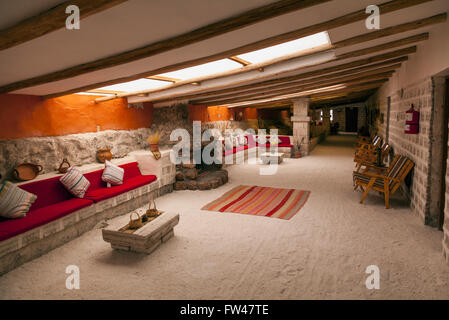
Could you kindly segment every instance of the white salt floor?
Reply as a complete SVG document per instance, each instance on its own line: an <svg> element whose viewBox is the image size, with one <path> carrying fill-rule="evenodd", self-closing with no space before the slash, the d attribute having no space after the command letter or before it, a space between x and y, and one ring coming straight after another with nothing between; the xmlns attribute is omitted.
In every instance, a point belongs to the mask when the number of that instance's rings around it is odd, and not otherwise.
<svg viewBox="0 0 449 320"><path fill-rule="evenodd" d="M275 176L259 176L259 165L240 165L229 168L230 183L212 191L191 191L175 192L157 199L158 207L164 210L173 210L180 213L181 219L175 230L176 236L150 255L114 251L101 239L101 229L93 230L59 248L0 277L0 298L5 299L270 299L449 299L449 266L444 263L441 250L442 233L435 229L424 226L418 216L411 212L405 201L393 200L391 210L384 210L382 198L375 194L368 197L364 205L358 204L361 192L353 192L351 174L353 167L351 146L354 137L329 137L327 142L317 147L310 156L302 159L286 159ZM312 191L309 200L299 213L289 221L227 213L200 211L201 207L238 184L296 188ZM80 269L80 290L68 290L65 286L66 277L65 270L68 265L77 265ZM380 290L368 290L365 285L366 277L365 270L368 265L377 265L380 269Z"/></svg>

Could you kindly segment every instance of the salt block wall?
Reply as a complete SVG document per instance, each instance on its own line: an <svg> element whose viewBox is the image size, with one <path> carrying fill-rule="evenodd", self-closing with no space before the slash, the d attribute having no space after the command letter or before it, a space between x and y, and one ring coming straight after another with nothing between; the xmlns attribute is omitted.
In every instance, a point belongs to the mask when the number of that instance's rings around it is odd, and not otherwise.
<svg viewBox="0 0 449 320"><path fill-rule="evenodd" d="M411 207L422 219L426 224L430 224L430 177L431 153L432 141L431 137L433 121L433 90L432 79L429 77L403 87L403 91L391 93L389 132L389 137L388 142L392 147L395 154L401 154L406 156L412 160L415 164L412 176L411 186L407 193L410 198ZM412 103L420 113L420 129L419 134L405 134L405 113L410 107ZM384 123L378 122L378 133L384 138L386 137L388 105L388 97L382 91L376 99L379 103L380 113L384 113Z"/></svg>
<svg viewBox="0 0 449 320"><path fill-rule="evenodd" d="M26 95L5 94L0 96L0 160L0 173L7 178L11 178L13 168L21 163L28 162L42 165L44 169L43 173L54 171L58 168L63 159L67 158L71 165L81 165L96 162L96 150L103 148L111 148L114 157L122 157L131 151L149 147L146 141L153 116L153 108L151 104L144 104L142 109L129 108L125 99L118 99L94 105L93 100L97 96L83 95L71 95L58 98L44 100L39 97Z"/></svg>

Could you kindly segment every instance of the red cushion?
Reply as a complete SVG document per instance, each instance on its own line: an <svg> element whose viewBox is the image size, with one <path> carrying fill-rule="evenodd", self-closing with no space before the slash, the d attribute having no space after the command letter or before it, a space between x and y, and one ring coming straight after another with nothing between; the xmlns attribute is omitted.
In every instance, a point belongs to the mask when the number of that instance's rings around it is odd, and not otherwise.
<svg viewBox="0 0 449 320"><path fill-rule="evenodd" d="M7 239L58 219L75 211L93 204L93 202L89 200L76 198L72 198L72 199L37 209L27 213L26 217L18 219L0 219L0 241Z"/></svg>
<svg viewBox="0 0 449 320"><path fill-rule="evenodd" d="M70 200L74 198L67 190L62 184L59 180L60 177L55 177L53 178L47 179L33 182L21 185L19 187L24 190L37 195L37 199L36 200L31 207L30 210L31 211L44 207L57 203L64 201Z"/></svg>
<svg viewBox="0 0 449 320"><path fill-rule="evenodd" d="M290 142L290 137L288 136L278 136L279 140L281 143L278 144L278 147L293 147L293 146ZM266 144L261 144L257 143L257 146L261 146L270 147L270 136L266 136Z"/></svg>
<svg viewBox="0 0 449 320"><path fill-rule="evenodd" d="M154 175L141 175L139 176L133 177L126 179L122 185L114 186L107 188L108 187L93 190L89 189L84 198L97 202L116 196L144 185L153 182L158 178Z"/></svg>

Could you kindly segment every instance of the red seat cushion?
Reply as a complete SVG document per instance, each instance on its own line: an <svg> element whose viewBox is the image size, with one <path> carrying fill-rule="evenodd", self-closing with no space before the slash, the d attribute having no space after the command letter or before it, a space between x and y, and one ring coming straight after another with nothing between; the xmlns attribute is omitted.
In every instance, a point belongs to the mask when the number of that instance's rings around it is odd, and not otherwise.
<svg viewBox="0 0 449 320"><path fill-rule="evenodd" d="M7 239L58 219L75 211L93 204L93 202L89 200L76 198L72 198L72 199L47 206L28 212L26 217L18 219L0 219L0 241Z"/></svg>
<svg viewBox="0 0 449 320"><path fill-rule="evenodd" d="M33 194L38 195L36 200L31 207L30 210L31 211L57 203L73 199L74 198L67 190L62 184L59 180L61 177L56 177L48 179L33 182L25 184L19 186L20 188Z"/></svg>
<svg viewBox="0 0 449 320"><path fill-rule="evenodd" d="M288 136L278 136L278 140L279 139L281 143L278 144L278 147L288 147L292 148L293 146L290 141L290 137ZM257 146L264 146L267 148L271 147L270 146L270 136L266 136L266 144L261 144L257 143Z"/></svg>
<svg viewBox="0 0 449 320"><path fill-rule="evenodd" d="M86 193L85 198L93 201L98 202L121 194L139 187L152 182L158 178L154 175L141 175L126 179L122 185L101 188L92 190L89 188L88 192Z"/></svg>

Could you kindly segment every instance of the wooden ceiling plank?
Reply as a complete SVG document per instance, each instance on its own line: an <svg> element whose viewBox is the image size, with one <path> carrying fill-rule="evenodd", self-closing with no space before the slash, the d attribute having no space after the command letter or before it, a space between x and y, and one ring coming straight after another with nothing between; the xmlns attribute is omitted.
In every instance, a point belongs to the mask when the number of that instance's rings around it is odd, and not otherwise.
<svg viewBox="0 0 449 320"><path fill-rule="evenodd" d="M335 79L314 84L309 85L278 90L268 91L264 93L259 93L225 99L214 100L192 101L193 104L200 105L220 105L224 104L244 101L256 99L260 99L298 92L324 88L340 84L345 85L360 84L370 82L377 80L383 80L388 79L393 74L391 73L384 73L376 76L368 77L364 77L356 78L351 80L341 79Z"/></svg>
<svg viewBox="0 0 449 320"><path fill-rule="evenodd" d="M387 74L382 76L376 77L366 78L350 81L329 81L327 85L324 84L320 85L313 85L307 86L300 88L293 88L281 90L277 90L272 92L268 92L264 94L255 94L241 97L237 97L223 100L199 101L193 101L194 104L199 105L223 105L228 103L232 103L244 101L274 97L288 94L304 92L312 90L325 88L337 85L346 85L361 84L378 80L383 80L387 81L391 74Z"/></svg>
<svg viewBox="0 0 449 320"><path fill-rule="evenodd" d="M162 67L154 70L150 70L131 76L123 77L88 85L44 96L47 98L83 91L137 79L168 72L201 64L238 55L296 39L320 32L329 30L366 19L366 13L364 9L358 11L321 23L269 38L243 46L212 55L178 63L173 65ZM197 36L192 36L192 34L205 32L211 26L207 26L186 34L117 55L48 74L20 81L0 87L0 93L4 93L41 84L65 79L87 73L148 57L160 53L200 41L201 37ZM429 2L434 0L394 0L379 5L380 11L384 14L421 4ZM208 34L209 38L232 30L229 29L223 30L215 25L211 30L216 32L213 34ZM326 1L315 2L303 3L304 7L318 4Z"/></svg>
<svg viewBox="0 0 449 320"><path fill-rule="evenodd" d="M232 56L234 57L229 57L228 59L238 63L242 65L243 66L247 66L251 64L252 63L236 56Z"/></svg>
<svg viewBox="0 0 449 320"><path fill-rule="evenodd" d="M229 94L216 96L209 96L204 100L211 99L224 99L230 97L235 97L244 94L261 93L279 89L285 89L291 87L296 87L318 83L322 81L327 81L337 79L347 79L358 78L362 76L370 76L384 73L388 72L389 73L399 68L402 64L396 64L391 66L367 71L363 72L355 72L351 70L345 71L339 73L331 74L311 79L296 81L286 81L279 85L272 86L259 88L248 90L241 92L234 92Z"/></svg>
<svg viewBox="0 0 449 320"><path fill-rule="evenodd" d="M353 58L369 54L376 52L387 50L393 48L399 47L418 42L424 41L429 39L429 33L424 33L417 35L390 42L371 47L366 48L338 55L337 54L337 59L341 60L346 59Z"/></svg>
<svg viewBox="0 0 449 320"><path fill-rule="evenodd" d="M298 52L281 57L269 60L262 63L255 64L251 64L247 66L223 72L216 74L199 77L180 81L172 84L165 87L148 89L122 94L120 94L115 97L109 97L99 98L94 101L97 102L102 102L114 99L142 94L147 94L164 91L185 85L199 83L209 80L227 77L260 69L262 67L270 66L281 63L300 58L327 51L331 49L330 45L326 44L326 45L317 46L313 48L300 52Z"/></svg>
<svg viewBox="0 0 449 320"><path fill-rule="evenodd" d="M75 5L79 7L80 11L80 19L82 19L110 8L118 5L128 0L72 0L70 1L66 1L46 11L22 21L15 25L0 31L0 50L4 50L21 44L60 29L65 28L66 24L66 20L68 16L65 12L66 8L70 5Z"/></svg>
<svg viewBox="0 0 449 320"><path fill-rule="evenodd" d="M192 31L164 40L112 56L85 63L59 71L21 81L0 87L0 93L8 92L45 83L56 81L73 77L86 73L112 67L126 63L153 56L160 53L179 48L201 41L205 40L269 19L298 10L328 2L331 0L305 0L301 1L293 0L282 0L244 12L241 14L204 26ZM143 78L163 72L158 72L138 77ZM230 54L226 57L233 56L235 54ZM64 19L67 17L63 14Z"/></svg>
<svg viewBox="0 0 449 320"><path fill-rule="evenodd" d="M164 81L166 82L175 83L181 81L180 79L169 77L162 76L158 75L153 75L155 76L146 77L147 79L154 80Z"/></svg>
<svg viewBox="0 0 449 320"><path fill-rule="evenodd" d="M95 102L102 102L122 97L127 97L142 94L146 94L164 91L170 89L194 82L220 78L225 77L258 69L262 65L267 66L271 66L279 63L288 61L303 56L303 57L324 51L329 47L325 45L313 48L307 51L271 60L261 64L254 64L241 68L205 77L185 80L162 88L150 89L127 93L114 96L106 97L95 99ZM387 50L391 48L399 47L429 39L429 33L424 33L418 35L405 38L375 46L338 55L334 61L342 60L361 56ZM298 68L299 69L309 67L307 66ZM319 64L329 63L327 61ZM286 73L293 71L289 69ZM247 82L254 81L249 79Z"/></svg>
<svg viewBox="0 0 449 320"><path fill-rule="evenodd" d="M394 26L367 33L357 36L339 41L333 44L335 48L341 48L357 44L363 42L375 40L380 38L395 35L404 32L412 31L421 28L435 24L445 22L447 19L447 13L442 13L434 16Z"/></svg>
<svg viewBox="0 0 449 320"><path fill-rule="evenodd" d="M289 97L285 97L281 96L268 99L269 101L264 100L256 101L258 100L241 102L233 104L228 105L229 108L254 106L261 105L265 103L267 104L275 102L288 102L295 98L307 96L314 97L318 97L321 95L328 95L331 93L336 94L340 93L344 93L348 94L352 92L356 92L371 89L376 89L383 85L384 82L375 82L377 83L368 84L364 85L356 86L349 88L335 90L331 90L331 89L327 92L322 92L315 94L308 94L300 93L296 95L290 95Z"/></svg>
<svg viewBox="0 0 449 320"><path fill-rule="evenodd" d="M401 57L388 60L373 64L369 64L374 60L365 59L356 61L356 63L352 62L351 63L323 69L297 75L258 82L240 86L217 90L207 89L210 91L204 90L196 90L193 92L186 95L180 96L177 94L173 94L163 97L149 99L149 101L156 102L167 101L175 99L184 100L205 97L213 95L219 95L229 93L235 93L241 91L274 85L276 84L296 81L319 76L335 76L334 72L344 70L341 74L355 73L364 71L373 70L380 67L392 66L396 66L401 63L408 60L408 56L401 56Z"/></svg>

